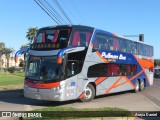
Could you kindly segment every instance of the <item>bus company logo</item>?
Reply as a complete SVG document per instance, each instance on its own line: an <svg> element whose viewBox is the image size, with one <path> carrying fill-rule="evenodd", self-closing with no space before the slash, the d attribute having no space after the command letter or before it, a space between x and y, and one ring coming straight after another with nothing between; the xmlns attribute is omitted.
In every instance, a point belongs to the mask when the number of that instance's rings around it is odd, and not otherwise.
<svg viewBox="0 0 160 120"><path fill-rule="evenodd" d="M123 56L121 53L118 57L118 55L113 55L110 53L106 54L106 52L102 52L101 58L102 57L103 57L107 59L111 59L114 60L112 59L116 60L117 59L122 60L126 60L126 56Z"/></svg>

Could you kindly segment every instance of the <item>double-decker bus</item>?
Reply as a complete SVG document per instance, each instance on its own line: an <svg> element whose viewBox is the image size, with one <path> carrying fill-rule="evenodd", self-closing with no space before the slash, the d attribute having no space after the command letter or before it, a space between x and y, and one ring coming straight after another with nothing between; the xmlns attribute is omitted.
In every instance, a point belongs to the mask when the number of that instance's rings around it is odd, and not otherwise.
<svg viewBox="0 0 160 120"><path fill-rule="evenodd" d="M22 50L17 52L16 55L17 57L19 53L26 51L27 53L26 62L26 66L25 70L26 74L24 82L24 96L28 98L44 100L55 101L64 101L76 99L80 99L81 101L86 102L91 101L95 96L124 91L131 90L135 90L135 92L141 91L150 86L153 85L153 71L154 67L153 52L153 47L144 43L145 42L131 40L123 37L118 36L115 34L91 27L78 25L67 26L66 24L62 26L46 27L39 29L33 43L31 44L29 49Z"/></svg>

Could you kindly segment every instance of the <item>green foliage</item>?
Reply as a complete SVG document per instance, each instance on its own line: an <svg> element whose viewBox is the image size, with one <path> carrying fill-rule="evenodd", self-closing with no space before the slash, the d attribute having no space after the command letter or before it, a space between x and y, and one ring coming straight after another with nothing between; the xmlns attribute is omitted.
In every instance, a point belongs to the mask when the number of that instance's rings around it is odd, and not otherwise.
<svg viewBox="0 0 160 120"><path fill-rule="evenodd" d="M37 27L33 28L30 27L28 30L26 37L29 41L30 45L32 43L38 29Z"/></svg>
<svg viewBox="0 0 160 120"><path fill-rule="evenodd" d="M8 70L9 73L14 73L15 71L15 67L9 67Z"/></svg>
<svg viewBox="0 0 160 120"><path fill-rule="evenodd" d="M23 85L24 79L24 72L18 72L10 73L6 72L8 73L2 72L0 72L0 86L10 86L14 85L12 86L19 85L17 86L22 85Z"/></svg>
<svg viewBox="0 0 160 120"><path fill-rule="evenodd" d="M25 67L25 61L21 59L19 60L20 62L19 67Z"/></svg>
<svg viewBox="0 0 160 120"><path fill-rule="evenodd" d="M154 66L160 66L160 59L155 59L154 62Z"/></svg>
<svg viewBox="0 0 160 120"><path fill-rule="evenodd" d="M20 49L23 50L21 49L29 48L29 44L23 44L25 45L21 45Z"/></svg>

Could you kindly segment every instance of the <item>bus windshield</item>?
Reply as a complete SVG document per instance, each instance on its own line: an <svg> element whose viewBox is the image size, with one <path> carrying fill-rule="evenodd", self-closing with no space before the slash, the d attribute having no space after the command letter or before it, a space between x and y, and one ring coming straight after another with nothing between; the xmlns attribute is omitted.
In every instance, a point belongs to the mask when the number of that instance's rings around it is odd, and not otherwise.
<svg viewBox="0 0 160 120"><path fill-rule="evenodd" d="M26 78L30 80L37 81L45 82L48 81L59 81L61 80L63 75L62 74L62 65L57 64L56 61L56 56L44 57L30 56L26 67Z"/></svg>

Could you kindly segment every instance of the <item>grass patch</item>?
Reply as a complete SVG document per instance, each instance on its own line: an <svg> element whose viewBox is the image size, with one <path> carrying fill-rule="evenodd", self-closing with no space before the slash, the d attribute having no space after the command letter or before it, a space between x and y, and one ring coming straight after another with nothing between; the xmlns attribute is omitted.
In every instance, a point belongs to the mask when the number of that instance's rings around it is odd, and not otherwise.
<svg viewBox="0 0 160 120"><path fill-rule="evenodd" d="M70 119L87 118L95 118L99 117L97 118L104 117L127 117L131 116L131 112L128 111L124 109L118 108L111 108L107 107L103 108L86 108L78 109L70 107L49 107L47 108L39 109L35 111L32 111L32 113L41 113L42 117L40 118L25 118L26 120L30 119L28 120L40 120L38 119L42 120L43 118L43 120L48 119L46 120L53 119Z"/></svg>
<svg viewBox="0 0 160 120"><path fill-rule="evenodd" d="M127 111L125 109L117 108L103 107L105 108L84 108L80 109L69 107L48 107L46 108L38 109L35 111Z"/></svg>
<svg viewBox="0 0 160 120"><path fill-rule="evenodd" d="M13 74L6 72L7 73L3 72L0 72L0 86L16 85L22 85L24 81L24 72L14 72Z"/></svg>

